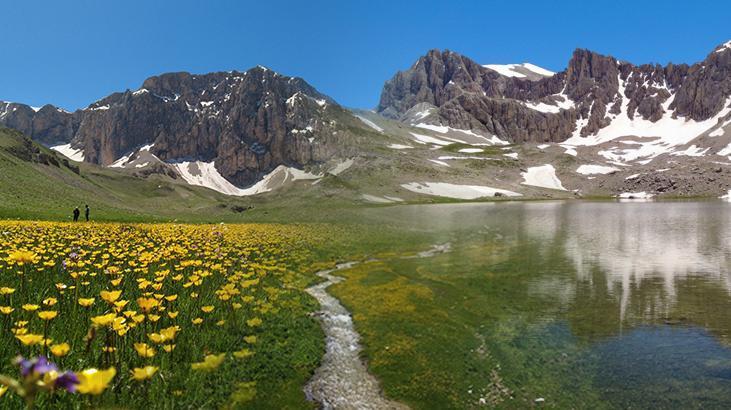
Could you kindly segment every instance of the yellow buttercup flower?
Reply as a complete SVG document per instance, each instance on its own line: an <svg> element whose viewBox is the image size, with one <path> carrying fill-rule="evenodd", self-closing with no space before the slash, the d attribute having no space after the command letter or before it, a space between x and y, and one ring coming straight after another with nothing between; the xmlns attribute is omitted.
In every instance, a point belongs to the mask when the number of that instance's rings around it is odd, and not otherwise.
<svg viewBox="0 0 731 410"><path fill-rule="evenodd" d="M120 298L122 291L120 290L117 290L113 291L101 291L100 294L101 298L105 301L111 304L112 304Z"/></svg>
<svg viewBox="0 0 731 410"><path fill-rule="evenodd" d="M131 372L132 378L137 381L143 381L152 378L157 372L159 368L154 366L146 366L142 368L134 368Z"/></svg>
<svg viewBox="0 0 731 410"><path fill-rule="evenodd" d="M206 306L201 307L201 309L204 313L208 313L212 312L215 308L214 306L210 305Z"/></svg>
<svg viewBox="0 0 731 410"><path fill-rule="evenodd" d="M255 344L257 340L257 337L254 335L249 335L251 336L246 336L243 338L246 343L251 344Z"/></svg>
<svg viewBox="0 0 731 410"><path fill-rule="evenodd" d="M0 385L0 398L7 392L8 388L8 386L4 386Z"/></svg>
<svg viewBox="0 0 731 410"><path fill-rule="evenodd" d="M135 343L134 348L140 357L146 358L150 358L155 356L155 351L152 347L147 345L147 343Z"/></svg>
<svg viewBox="0 0 731 410"><path fill-rule="evenodd" d="M57 317L58 313L57 311L39 311L37 314L40 319L47 321L49 321Z"/></svg>
<svg viewBox="0 0 731 410"><path fill-rule="evenodd" d="M45 299L42 301L43 305L49 306L53 306L59 301L55 298L52 297Z"/></svg>
<svg viewBox="0 0 731 410"><path fill-rule="evenodd" d="M77 391L82 394L99 395L105 391L116 374L116 369L112 367L106 370L88 369L76 374L79 380L79 384L77 386Z"/></svg>
<svg viewBox="0 0 731 410"><path fill-rule="evenodd" d="M7 315L11 314L14 310L15 309L9 306L0 306L0 313Z"/></svg>
<svg viewBox="0 0 731 410"><path fill-rule="evenodd" d="M115 313L109 313L109 314L97 316L91 318L92 324L98 327L105 327L110 325L113 323L117 316Z"/></svg>
<svg viewBox="0 0 731 410"><path fill-rule="evenodd" d="M198 370L208 372L215 370L222 364L225 359L225 353L221 353L223 354L215 355L212 354L205 356L203 362L200 362L191 364L191 368L194 370Z"/></svg>
<svg viewBox="0 0 731 410"><path fill-rule="evenodd" d="M14 293L16 289L8 287L0 287L0 295L9 295Z"/></svg>
<svg viewBox="0 0 731 410"><path fill-rule="evenodd" d="M78 300L78 304L83 307L89 307L93 305L95 301L95 298L79 298Z"/></svg>
<svg viewBox="0 0 731 410"><path fill-rule="evenodd" d="M137 303L141 310L146 313L159 306L161 304L160 303L157 299L153 298L138 298Z"/></svg>
<svg viewBox="0 0 731 410"><path fill-rule="evenodd" d="M203 319L199 317L200 318L196 318L192 319L192 322L194 325L198 325L202 323L203 321Z"/></svg>
<svg viewBox="0 0 731 410"><path fill-rule="evenodd" d="M239 359L241 359L249 357L253 355L254 353L250 350L247 348L245 348L240 350L233 353L233 356Z"/></svg>
<svg viewBox="0 0 731 410"><path fill-rule="evenodd" d="M19 265L34 263L37 259L37 254L31 251L19 250L10 253L6 259L9 262L13 262Z"/></svg>
<svg viewBox="0 0 731 410"><path fill-rule="evenodd" d="M42 344L44 340L43 335L35 334L26 334L22 335L16 335L16 338L24 345L29 346L38 344Z"/></svg>
<svg viewBox="0 0 731 410"><path fill-rule="evenodd" d="M67 343L63 343L59 344L53 345L50 348L51 353L55 356L57 357L61 357L65 356L69 353L70 349L70 345Z"/></svg>
<svg viewBox="0 0 731 410"><path fill-rule="evenodd" d="M33 304L25 304L23 305L22 306L23 310L30 311L35 311L39 309L40 307L39 305Z"/></svg>

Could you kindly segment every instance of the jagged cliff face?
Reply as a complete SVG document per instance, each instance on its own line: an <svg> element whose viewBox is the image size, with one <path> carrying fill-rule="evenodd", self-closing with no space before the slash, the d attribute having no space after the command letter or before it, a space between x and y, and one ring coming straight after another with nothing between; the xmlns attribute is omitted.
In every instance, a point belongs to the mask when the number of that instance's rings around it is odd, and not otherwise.
<svg viewBox="0 0 731 410"><path fill-rule="evenodd" d="M421 58L408 70L398 73L384 85L378 110L383 115L411 123L441 124L456 128L477 130L513 142L562 142L572 137L584 137L596 134L617 119L643 119L654 123L665 117L702 121L713 117L726 108L731 91L731 42L718 47L702 62L692 65L635 65L586 50L575 50L566 70L555 74L526 65L498 66L483 66L454 52L433 50Z"/></svg>
<svg viewBox="0 0 731 410"><path fill-rule="evenodd" d="M5 102L0 101L0 124L4 125L10 128L20 131L26 135L32 136L36 140L47 145L62 141L69 141L73 138L78 127L78 118L65 111L52 106L53 105L46 105L40 108L34 108L24 104Z"/></svg>
<svg viewBox="0 0 731 410"><path fill-rule="evenodd" d="M333 142L341 125L334 119L344 112L342 108L301 79L283 76L263 67L257 67L246 72L226 72L197 75L186 73L171 73L147 79L139 90L113 94L81 110L69 114L48 105L38 111L21 104L0 104L0 123L19 130L46 144L70 143L73 149L83 150L84 161L104 165L111 165L142 147L164 162L186 160L213 161L217 170L228 180L240 186L248 185L281 164L299 167L328 159L340 149Z"/></svg>

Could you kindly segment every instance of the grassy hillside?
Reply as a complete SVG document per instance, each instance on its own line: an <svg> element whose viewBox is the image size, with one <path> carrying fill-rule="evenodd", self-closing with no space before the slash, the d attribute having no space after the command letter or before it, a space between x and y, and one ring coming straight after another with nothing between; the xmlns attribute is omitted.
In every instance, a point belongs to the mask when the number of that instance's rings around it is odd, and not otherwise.
<svg viewBox="0 0 731 410"><path fill-rule="evenodd" d="M0 218L69 220L75 205L82 209L86 202L92 208L92 218L107 220L166 220L209 221L239 219L243 210L250 205L245 199L228 197L208 189L193 187L165 176L156 175L146 178L140 178L114 170L105 169L89 164L72 162L60 155L37 144L18 132L0 127Z"/></svg>

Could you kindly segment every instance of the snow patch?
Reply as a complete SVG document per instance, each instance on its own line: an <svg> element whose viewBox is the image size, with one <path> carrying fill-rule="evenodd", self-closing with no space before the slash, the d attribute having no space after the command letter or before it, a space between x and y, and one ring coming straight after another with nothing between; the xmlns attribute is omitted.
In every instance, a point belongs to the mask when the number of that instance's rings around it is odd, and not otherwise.
<svg viewBox="0 0 731 410"><path fill-rule="evenodd" d="M59 145L51 146L50 149L58 152L70 159L77 162L83 162L84 156L83 149L75 149L71 147L71 144L63 144Z"/></svg>
<svg viewBox="0 0 731 410"><path fill-rule="evenodd" d="M619 169L614 167L600 165L588 164L584 164L577 168L576 172L583 175L604 174L608 174L614 172L619 171Z"/></svg>
<svg viewBox="0 0 731 410"><path fill-rule="evenodd" d="M566 190L556 175L554 166L547 164L540 166L528 168L526 172L520 173L524 180L521 184L539 187L558 190Z"/></svg>
<svg viewBox="0 0 731 410"><path fill-rule="evenodd" d="M318 179L323 176L313 174L294 168L281 165L265 176L260 181L248 188L243 189L237 187L223 177L216 169L214 162L194 161L181 161L179 162L169 163L180 175L186 182L192 185L203 186L228 195L243 196L248 196L268 192L280 187L289 181Z"/></svg>
<svg viewBox="0 0 731 410"><path fill-rule="evenodd" d="M528 63L523 63L521 64L504 64L506 65L493 64L483 65L483 67L493 70L504 76L519 78L525 78L526 75L516 70L518 68L523 68L523 69L545 77L552 77L555 73L538 66Z"/></svg>
<svg viewBox="0 0 731 410"><path fill-rule="evenodd" d="M390 144L389 146L388 144L388 148L399 150L408 149L413 149L413 147L409 145L399 144Z"/></svg>
<svg viewBox="0 0 731 410"><path fill-rule="evenodd" d="M359 115L354 115L364 123L373 129L379 132L383 132L384 129L368 119Z"/></svg>
<svg viewBox="0 0 731 410"><path fill-rule="evenodd" d="M473 185L462 185L438 182L423 182L425 183L412 182L400 185L406 189L413 192L435 196L439 196L460 199L474 199L486 197L494 197L496 193L506 196L513 197L521 196L521 194L514 192L485 186Z"/></svg>
<svg viewBox="0 0 731 410"><path fill-rule="evenodd" d="M625 192L618 195L617 197L621 199L633 199L644 200L652 198L654 196L653 194L644 191L640 192Z"/></svg>
<svg viewBox="0 0 731 410"><path fill-rule="evenodd" d="M428 160L441 166L450 167L452 167L449 164L443 161L439 160L432 159L428 159Z"/></svg>
<svg viewBox="0 0 731 410"><path fill-rule="evenodd" d="M415 133L411 132L411 135L415 138L417 143L422 144L433 144L443 146L449 145L454 142L444 140L429 136Z"/></svg>

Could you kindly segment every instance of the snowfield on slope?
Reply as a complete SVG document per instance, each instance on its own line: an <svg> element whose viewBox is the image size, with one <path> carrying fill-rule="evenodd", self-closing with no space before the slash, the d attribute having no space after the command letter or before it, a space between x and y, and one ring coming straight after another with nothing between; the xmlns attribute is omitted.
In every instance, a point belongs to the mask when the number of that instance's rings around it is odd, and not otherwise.
<svg viewBox="0 0 731 410"><path fill-rule="evenodd" d="M422 194L460 199L474 199L486 197L494 197L496 193L504 196L513 197L523 196L522 194L506 190L494 188L486 186L474 185L465 185L437 182L411 182L413 183L401 184L402 187L410 191Z"/></svg>
<svg viewBox="0 0 731 410"><path fill-rule="evenodd" d="M237 187L223 177L216 169L214 162L194 161L183 161L170 164L188 184L206 187L228 195L241 196L247 196L254 195L271 191L282 186L287 182L299 180L312 180L321 178L323 176L313 174L294 168L281 165L265 176L255 184L250 187L242 189Z"/></svg>
<svg viewBox="0 0 731 410"><path fill-rule="evenodd" d="M526 172L520 173L524 180L521 184L526 185L539 187L558 190L566 190L556 175L554 166L547 164L540 166L528 168Z"/></svg>
<svg viewBox="0 0 731 410"><path fill-rule="evenodd" d="M608 174L614 172L619 171L619 169L614 167L600 165L590 164L585 164L578 167L576 171L577 173L585 175L600 174Z"/></svg>
<svg viewBox="0 0 731 410"><path fill-rule="evenodd" d="M63 144L59 145L52 146L49 148L59 153L76 162L83 162L84 156L83 149L75 149L71 147L71 144Z"/></svg>
<svg viewBox="0 0 731 410"><path fill-rule="evenodd" d="M727 98L720 112L707 120L699 121L692 120L682 117L673 118L674 111L670 110L670 106L674 99L673 95L662 104L664 115L656 122L649 121L636 114L631 120L628 116L630 99L625 96L626 82L618 76L619 87L617 94L622 100L619 114L608 116L611 120L610 124L591 135L582 138L579 134L582 128L588 123L588 119L579 119L573 136L561 144L568 146L590 146L597 145L623 137L632 136L642 138L642 141L633 141L631 147L624 148L614 147L598 153L610 160L622 163L627 162L641 160L640 163L647 163L659 155L674 152L676 147L688 144L695 138L717 126L719 121L731 112L731 98ZM676 155L688 155L687 151L681 151Z"/></svg>

